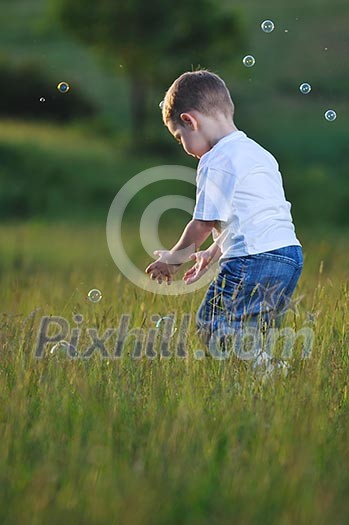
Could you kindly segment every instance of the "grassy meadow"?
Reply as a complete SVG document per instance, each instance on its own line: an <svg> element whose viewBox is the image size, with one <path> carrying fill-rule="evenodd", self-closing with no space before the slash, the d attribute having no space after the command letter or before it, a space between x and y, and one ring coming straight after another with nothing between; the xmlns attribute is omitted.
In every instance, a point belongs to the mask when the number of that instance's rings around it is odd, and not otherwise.
<svg viewBox="0 0 349 525"><path fill-rule="evenodd" d="M218 361L209 356L201 360L194 359L194 351L201 347L195 333L194 315L190 322L185 358L132 358L131 346L126 346L122 359L105 359L97 352L89 359L69 359L64 352L52 355L49 344L42 359L35 359L36 336L42 315L64 316L74 328L73 315L80 312L84 316L80 348L87 344L86 326L96 328L100 337L108 327L117 328L122 314L130 314L130 328L141 327L147 331L155 326L152 316L194 314L204 293L204 289L181 297L160 296L138 289L121 275L109 255L103 226L29 222L4 224L0 227L2 312L0 332L1 344L0 383L0 522L8 524L84 523L161 524L245 523L302 524L348 523L349 513L347 494L349 486L348 461L348 269L347 262L348 244L346 235L325 233L321 238L315 238L311 232L298 232L304 247L305 268L295 295L303 297L296 312L287 314L285 323L297 330L303 326L310 326L316 333L311 357L303 360L299 350L292 355L288 375L277 373L265 380L255 373L250 364L233 356L225 361ZM141 269L148 261L139 249L136 228L130 226L128 240L137 263ZM86 299L88 291L96 286L104 293L101 302L94 304ZM168 241L173 241L180 232L174 231Z"/></svg>
<svg viewBox="0 0 349 525"><path fill-rule="evenodd" d="M301 340L297 340L286 375L280 369L270 376L260 376L249 363L233 356L221 362L210 356L194 358L202 345L195 332L195 314L206 289L182 296L163 296L141 290L125 278L113 262L106 241L105 222L112 199L126 181L149 167L172 164L196 168L197 162L185 155L162 125L158 104L177 72L151 88L144 151L134 148L131 133L132 99L128 69L118 56L101 54L65 33L57 18L57 2L38 0L13 0L1 4L0 64L28 68L28 81L37 65L56 97L56 84L63 80L93 103L97 114L69 121L48 121L40 98L52 96L43 89L32 95L38 107L29 118L17 112L16 94L0 116L0 397L0 525L101 525L112 523L120 525L320 525L349 523L349 464L348 383L349 369L348 164L347 43L348 7L344 0L293 0L292 4L271 0L267 7L258 0L237 0L234 5L246 35L246 50L231 50L232 63L251 52L257 60L253 69L237 68L235 75L211 62L200 65L224 76L236 104L236 126L272 152L279 161L286 192L304 252L304 270L295 294L300 300L295 312L288 312L283 326L314 333L311 357L303 359ZM136 358L130 338L120 359L107 358L96 350L88 360L81 357L92 341L88 329L94 329L101 339L109 328L116 331L123 315L129 315L129 328L161 340L164 327L156 328L157 318L174 315L177 329L184 316L190 316L184 358L174 354L179 329L171 338L170 357L164 358L155 344L155 358L143 354ZM149 187L129 205L130 222L123 223L123 240L132 261L142 270L151 261L139 241L138 215L154 198L175 193L194 199L195 189L184 183L167 181ZM44 316L61 316L79 336L78 359L70 358L63 349L51 354L52 344L47 345L41 359L35 357L39 327ZM172 211L166 212L160 223L160 240L168 248L177 240L188 217ZM267 36L260 29L260 22L269 17L275 21L276 30ZM95 305L86 298L92 288L102 290L103 298ZM306 81L312 84L312 94L306 97L299 92L299 84ZM339 117L331 124L324 119L325 110L335 108ZM198 65L188 52L188 70ZM112 353L115 332L105 343ZM23 82L22 94L28 92L28 83Z"/></svg>

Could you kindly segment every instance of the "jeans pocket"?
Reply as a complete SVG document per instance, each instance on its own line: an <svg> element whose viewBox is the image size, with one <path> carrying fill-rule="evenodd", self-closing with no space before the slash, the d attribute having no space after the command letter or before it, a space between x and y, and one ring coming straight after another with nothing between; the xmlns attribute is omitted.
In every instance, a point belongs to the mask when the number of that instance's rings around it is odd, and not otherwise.
<svg viewBox="0 0 349 525"><path fill-rule="evenodd" d="M288 246L266 252L259 255L263 255L271 257L276 258L281 261L288 262L297 268L301 268L303 265L303 259L302 248L297 245Z"/></svg>
<svg viewBox="0 0 349 525"><path fill-rule="evenodd" d="M220 273L225 281L230 283L234 285L240 284L244 277L244 268L245 262L244 257L233 257L235 258L225 259L221 260L220 267Z"/></svg>
<svg viewBox="0 0 349 525"><path fill-rule="evenodd" d="M303 259L299 257L295 258L291 257L287 255L280 254L268 252L263 253L255 255L251 257L254 257L266 260L290 264L293 267L297 269L303 267Z"/></svg>

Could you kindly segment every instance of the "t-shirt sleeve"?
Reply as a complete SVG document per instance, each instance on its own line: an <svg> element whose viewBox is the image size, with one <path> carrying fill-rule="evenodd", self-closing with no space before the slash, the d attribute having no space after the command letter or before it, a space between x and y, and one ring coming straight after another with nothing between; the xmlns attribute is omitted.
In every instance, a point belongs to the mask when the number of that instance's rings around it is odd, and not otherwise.
<svg viewBox="0 0 349 525"><path fill-rule="evenodd" d="M213 220L228 221L232 213L232 199L234 190L235 182L234 174L226 171L222 171L214 168L203 168L198 174L197 179L196 202L193 214L193 219L212 221Z"/></svg>

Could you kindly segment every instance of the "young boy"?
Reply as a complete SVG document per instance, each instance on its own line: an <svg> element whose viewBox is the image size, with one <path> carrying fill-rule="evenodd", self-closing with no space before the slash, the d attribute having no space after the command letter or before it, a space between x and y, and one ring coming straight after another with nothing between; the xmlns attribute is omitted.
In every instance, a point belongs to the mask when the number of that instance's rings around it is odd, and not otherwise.
<svg viewBox="0 0 349 525"><path fill-rule="evenodd" d="M270 324L272 319L279 323L301 274L303 262L301 245L296 236L290 211L291 205L285 198L279 166L272 155L235 126L234 119L234 105L224 81L217 75L206 70L186 72L175 80L166 93L162 106L162 118L169 131L183 147L186 153L198 159L196 203L192 219L185 228L180 239L171 250L154 252L160 257L145 269L152 279L170 284L172 277L188 259L188 247L193 246L196 251L212 232L214 242L208 249L194 253L190 257L196 264L185 273L183 278L188 285L201 277L211 263L219 259L219 274L210 285L198 311L196 322L199 333L207 344L218 329L220 334L231 333L227 328L241 328L247 320L255 327L261 322Z"/></svg>

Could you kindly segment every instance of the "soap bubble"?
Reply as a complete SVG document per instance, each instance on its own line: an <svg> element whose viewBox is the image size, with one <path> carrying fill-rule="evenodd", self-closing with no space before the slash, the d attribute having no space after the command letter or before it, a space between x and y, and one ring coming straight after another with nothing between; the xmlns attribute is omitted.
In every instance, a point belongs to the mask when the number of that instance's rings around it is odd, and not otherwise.
<svg viewBox="0 0 349 525"><path fill-rule="evenodd" d="M337 115L335 111L330 109L325 112L325 119L328 121L334 121L337 117Z"/></svg>
<svg viewBox="0 0 349 525"><path fill-rule="evenodd" d="M97 303L101 300L102 296L102 292L100 290L96 289L91 289L88 293L88 298L91 302L96 303Z"/></svg>
<svg viewBox="0 0 349 525"><path fill-rule="evenodd" d="M162 321L168 320L173 321L173 318L168 316L165 316L161 318L156 322L156 328L160 328ZM177 328L172 328L172 330L170 336L170 337L174 337L173 336L177 330Z"/></svg>
<svg viewBox="0 0 349 525"><path fill-rule="evenodd" d="M69 347L69 343L66 341L62 340L57 343L51 348L50 353L52 355L56 355L59 353L64 351L65 352L67 351Z"/></svg>
<svg viewBox="0 0 349 525"><path fill-rule="evenodd" d="M261 25L261 29L266 33L270 33L274 30L275 26L273 22L274 21L268 20L264 20Z"/></svg>
<svg viewBox="0 0 349 525"><path fill-rule="evenodd" d="M38 100L42 103L46 101L47 100L43 97L42 97Z"/></svg>
<svg viewBox="0 0 349 525"><path fill-rule="evenodd" d="M309 94L311 90L312 89L310 84L308 83L302 83L299 88L300 92L303 94Z"/></svg>
<svg viewBox="0 0 349 525"><path fill-rule="evenodd" d="M60 93L65 93L69 91L70 87L68 83L66 82L60 82L57 86L58 91L62 92Z"/></svg>
<svg viewBox="0 0 349 525"><path fill-rule="evenodd" d="M255 58L252 55L248 55L243 58L243 63L245 67L250 67L254 66L255 62Z"/></svg>
<svg viewBox="0 0 349 525"><path fill-rule="evenodd" d="M71 358L77 357L78 353L75 347L64 340L61 340L52 347L50 351L51 356L58 356L63 355L67 356Z"/></svg>

